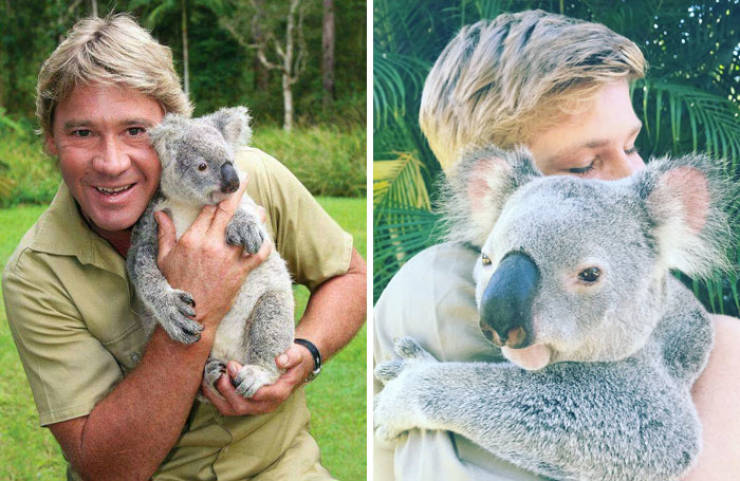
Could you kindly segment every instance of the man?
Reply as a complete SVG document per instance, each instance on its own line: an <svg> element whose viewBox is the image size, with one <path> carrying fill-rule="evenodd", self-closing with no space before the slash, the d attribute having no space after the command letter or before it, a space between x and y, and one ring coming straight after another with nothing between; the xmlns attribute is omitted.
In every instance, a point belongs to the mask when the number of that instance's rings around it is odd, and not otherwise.
<svg viewBox="0 0 740 481"><path fill-rule="evenodd" d="M275 361L287 371L275 384L261 388L250 400L237 395L229 379L241 367L232 361L217 385L220 395L201 390L212 403L193 402L202 384L202 373L216 330L247 274L271 252L268 244L252 257L225 243L224 230L245 190L216 206L205 207L191 228L176 243L172 220L159 213L159 266L172 286L191 292L196 303L196 319L205 326L200 341L188 346L172 341L159 326L150 339L144 338L137 315L138 308L126 276L125 261L131 229L158 187L160 164L145 132L170 112L189 115L192 110L173 67L171 53L126 15L81 20L43 65L38 80L37 112L48 151L57 157L64 181L49 209L27 233L6 266L2 283L9 323L39 411L41 424L50 428L70 464L69 479L331 479L319 462L318 446L308 432L308 413L301 385L318 367L313 350L325 360L349 341L365 319L365 264L351 245L351 239L327 215L286 168L255 148L238 151L236 160L249 176L247 191L266 210L275 244L298 282L306 284L313 292L295 335L309 342L295 345Z"/></svg>
<svg viewBox="0 0 740 481"><path fill-rule="evenodd" d="M501 16L464 27L443 51L427 77L422 97L419 123L443 169L448 170L467 147L493 143L505 148L526 144L542 173L576 175L610 180L625 177L645 165L634 145L642 125L632 109L628 82L644 75L645 61L637 45L600 24L588 23L539 10ZM405 334L414 337L440 360L492 360L492 349L479 330L472 275L477 252L465 246L448 243L426 249L404 265L387 287L375 307L375 360L391 358L393 339ZM715 315L716 343L708 365L692 392L704 427L704 447L698 464L687 479L729 479L739 471L740 424L734 419L732 406L740 402L740 389L732 379L732 369L740 368L739 350L740 326L736 319ZM461 436L452 433L416 429L394 446L375 446L375 479L429 480L434 479L527 480L539 478L497 458Z"/></svg>

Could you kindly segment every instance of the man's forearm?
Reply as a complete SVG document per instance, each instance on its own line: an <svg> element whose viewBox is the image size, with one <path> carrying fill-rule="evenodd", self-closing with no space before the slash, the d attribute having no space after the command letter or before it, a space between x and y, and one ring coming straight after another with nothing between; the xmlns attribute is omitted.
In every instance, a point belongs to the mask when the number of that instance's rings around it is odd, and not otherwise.
<svg viewBox="0 0 740 481"><path fill-rule="evenodd" d="M50 426L72 465L86 479L95 480L118 479L149 479L178 439L202 381L202 370L211 348L213 335L210 329L204 330L201 340L188 346L172 341L159 326L155 331L138 366L117 385L111 393L98 404L88 416Z"/></svg>
<svg viewBox="0 0 740 481"><path fill-rule="evenodd" d="M365 321L367 308L366 304L367 300L366 288L367 284L366 265L364 261L357 251L353 249L349 269L345 274L330 279L321 284L312 294L302 318L296 330L296 337L303 337L312 341L318 348L323 359L328 359L350 341Z"/></svg>

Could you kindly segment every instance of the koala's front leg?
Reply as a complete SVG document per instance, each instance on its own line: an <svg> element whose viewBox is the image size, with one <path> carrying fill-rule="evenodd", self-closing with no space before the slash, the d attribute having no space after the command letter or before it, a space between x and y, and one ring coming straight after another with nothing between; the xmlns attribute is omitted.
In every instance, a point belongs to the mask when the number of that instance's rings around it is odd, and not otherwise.
<svg viewBox="0 0 740 481"><path fill-rule="evenodd" d="M129 275L138 295L146 306L172 339L186 344L190 344L199 340L203 326L190 317L195 316L194 301L190 294L182 290L172 288L162 274L157 265L157 254L158 248L157 227L153 217L153 208L150 206L137 224L132 237L133 241L127 257L127 267Z"/></svg>
<svg viewBox="0 0 740 481"><path fill-rule="evenodd" d="M414 427L447 430L461 434L498 456L541 475L562 480L607 481L676 479L687 470L699 450L699 429L696 415L687 393L675 388L658 373L649 374L644 367L630 360L617 363L557 364L536 372L525 371L509 363L438 363L411 339L405 337L396 343L396 352L402 359L380 364L376 369L376 376L387 385L375 398L375 434L387 441Z"/></svg>
<svg viewBox="0 0 740 481"><path fill-rule="evenodd" d="M226 231L226 240L229 244L243 247L246 252L253 254L257 252L261 246L265 238L265 234L261 225L255 215L249 213L242 208L236 210L233 217L227 226Z"/></svg>

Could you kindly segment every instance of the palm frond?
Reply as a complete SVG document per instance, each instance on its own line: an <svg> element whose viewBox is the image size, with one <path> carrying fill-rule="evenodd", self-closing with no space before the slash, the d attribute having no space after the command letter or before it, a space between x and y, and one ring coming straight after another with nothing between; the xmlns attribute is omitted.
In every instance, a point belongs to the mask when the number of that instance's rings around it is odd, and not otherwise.
<svg viewBox="0 0 740 481"><path fill-rule="evenodd" d="M385 160L375 160L373 167L373 195L374 203L379 213L386 213L387 206L407 207L429 211L432 207L422 174L424 167L423 163L412 153L401 152L395 159Z"/></svg>
<svg viewBox="0 0 740 481"><path fill-rule="evenodd" d="M382 53L375 51L373 65L373 93L375 128L388 124L389 116L402 117L406 115L409 99L415 99L419 97L427 74L430 68L428 63L414 57L386 52Z"/></svg>

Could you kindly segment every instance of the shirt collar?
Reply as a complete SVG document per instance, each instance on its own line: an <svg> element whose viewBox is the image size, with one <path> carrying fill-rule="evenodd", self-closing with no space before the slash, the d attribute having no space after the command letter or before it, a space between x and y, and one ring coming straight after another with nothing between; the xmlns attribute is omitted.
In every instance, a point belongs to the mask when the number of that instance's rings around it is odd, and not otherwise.
<svg viewBox="0 0 740 481"><path fill-rule="evenodd" d="M81 214L77 204L66 185L63 181L49 207L39 220L37 227L37 232L30 246L31 249L49 254L76 257L83 264L89 264L114 273L126 278L125 265L124 260L107 241L91 230Z"/></svg>

